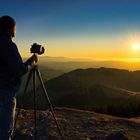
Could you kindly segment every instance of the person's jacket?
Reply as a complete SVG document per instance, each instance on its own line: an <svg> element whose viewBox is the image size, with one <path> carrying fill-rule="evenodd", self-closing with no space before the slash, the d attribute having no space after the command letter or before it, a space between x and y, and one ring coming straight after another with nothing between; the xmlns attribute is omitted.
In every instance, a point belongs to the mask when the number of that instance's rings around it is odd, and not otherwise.
<svg viewBox="0 0 140 140"><path fill-rule="evenodd" d="M21 76L23 76L28 70L28 65L30 62L28 61L24 63L23 62L16 45L11 39L8 35L1 35L0 38L0 89L5 89L10 88L14 90L17 90L19 85Z"/></svg>

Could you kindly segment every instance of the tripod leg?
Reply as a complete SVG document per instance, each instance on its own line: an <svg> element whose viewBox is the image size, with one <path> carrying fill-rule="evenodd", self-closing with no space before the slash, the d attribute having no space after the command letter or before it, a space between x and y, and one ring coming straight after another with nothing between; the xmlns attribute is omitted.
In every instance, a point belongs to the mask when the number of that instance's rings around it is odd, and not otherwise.
<svg viewBox="0 0 140 140"><path fill-rule="evenodd" d="M27 90L29 83L30 80L33 72L33 70L31 70L27 79L27 81L25 87L23 96L21 101L21 105L20 108L23 108L23 104L25 96L25 94Z"/></svg>
<svg viewBox="0 0 140 140"><path fill-rule="evenodd" d="M37 117L35 116L37 116L36 109L36 75L35 66L33 69L33 85L34 99L34 122L35 120L34 125L34 130L35 136L35 140L37 140L37 120L36 122Z"/></svg>
<svg viewBox="0 0 140 140"><path fill-rule="evenodd" d="M23 103L25 96L25 94L27 90L28 85L32 75L32 70L31 70L28 76L27 80L24 91L23 96L21 102L21 104L17 111L17 114L15 118L14 127L14 131L16 126L16 125L18 118L18 117L20 113L22 107L23 109ZM13 133L12 140L13 140L14 135Z"/></svg>
<svg viewBox="0 0 140 140"><path fill-rule="evenodd" d="M61 131L59 125L55 116L55 113L54 113L52 105L47 92L45 86L41 77L41 74L37 66L36 65L36 69L35 69L38 77L43 89L47 102L48 101L50 109L52 113L52 115L56 124L57 128L61 138L61 140L63 140L63 136Z"/></svg>

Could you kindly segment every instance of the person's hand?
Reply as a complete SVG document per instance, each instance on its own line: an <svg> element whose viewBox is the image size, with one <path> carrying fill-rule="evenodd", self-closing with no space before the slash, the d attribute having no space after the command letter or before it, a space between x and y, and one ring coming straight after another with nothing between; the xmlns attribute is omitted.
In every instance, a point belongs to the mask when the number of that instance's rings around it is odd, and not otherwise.
<svg viewBox="0 0 140 140"><path fill-rule="evenodd" d="M27 64L31 66L38 62L38 59L37 54L36 56L35 54L31 56L26 62Z"/></svg>

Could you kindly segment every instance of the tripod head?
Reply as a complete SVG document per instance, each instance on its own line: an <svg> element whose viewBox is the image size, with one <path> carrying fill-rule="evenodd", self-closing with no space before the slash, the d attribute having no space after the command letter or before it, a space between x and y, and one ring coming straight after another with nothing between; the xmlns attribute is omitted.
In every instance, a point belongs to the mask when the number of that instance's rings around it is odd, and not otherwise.
<svg viewBox="0 0 140 140"><path fill-rule="evenodd" d="M38 57L36 53L34 53L32 57L33 57L34 61L33 64L36 65L37 65L38 59Z"/></svg>

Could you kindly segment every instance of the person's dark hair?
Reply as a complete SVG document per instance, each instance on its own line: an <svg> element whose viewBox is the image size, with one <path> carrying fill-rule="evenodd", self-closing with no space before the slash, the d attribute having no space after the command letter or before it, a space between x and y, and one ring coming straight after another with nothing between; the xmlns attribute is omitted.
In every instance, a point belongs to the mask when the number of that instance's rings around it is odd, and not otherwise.
<svg viewBox="0 0 140 140"><path fill-rule="evenodd" d="M11 17L9 16L4 16L0 17L0 35L4 34L5 33L13 28L14 28L14 27L16 24L15 20Z"/></svg>

